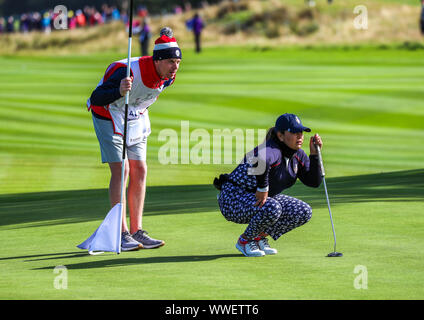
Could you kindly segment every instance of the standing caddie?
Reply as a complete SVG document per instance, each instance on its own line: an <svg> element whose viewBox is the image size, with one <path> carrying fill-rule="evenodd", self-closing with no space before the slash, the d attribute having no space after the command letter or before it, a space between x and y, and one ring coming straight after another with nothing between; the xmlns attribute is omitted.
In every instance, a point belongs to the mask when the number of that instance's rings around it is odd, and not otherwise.
<svg viewBox="0 0 424 320"><path fill-rule="evenodd" d="M109 187L109 199L112 207L120 202L121 192L121 175L125 106L125 95L129 91L127 136L124 184L129 186L126 197L124 193L123 208L121 251L156 248L165 245L164 241L151 238L142 227L142 218L145 198L147 167L146 160L147 139L151 131L148 109L157 99L159 95L164 89L173 84L182 57L181 52L170 28L163 28L160 33L160 37L155 41L153 56L136 57L130 59L130 77L126 78L127 59L116 61L109 65L103 77L87 101L88 110L91 111L94 127L100 146L102 162L109 165L111 176ZM128 228L126 217L126 198L127 198L130 217L130 227Z"/></svg>

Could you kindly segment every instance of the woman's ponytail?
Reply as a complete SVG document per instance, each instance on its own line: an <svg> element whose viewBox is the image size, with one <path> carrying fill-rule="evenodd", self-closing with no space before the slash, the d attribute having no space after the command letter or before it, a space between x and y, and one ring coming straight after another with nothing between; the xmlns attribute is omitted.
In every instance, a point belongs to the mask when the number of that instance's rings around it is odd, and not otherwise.
<svg viewBox="0 0 424 320"><path fill-rule="evenodd" d="M266 135L265 142L276 136L275 127L270 127L272 128L269 128Z"/></svg>

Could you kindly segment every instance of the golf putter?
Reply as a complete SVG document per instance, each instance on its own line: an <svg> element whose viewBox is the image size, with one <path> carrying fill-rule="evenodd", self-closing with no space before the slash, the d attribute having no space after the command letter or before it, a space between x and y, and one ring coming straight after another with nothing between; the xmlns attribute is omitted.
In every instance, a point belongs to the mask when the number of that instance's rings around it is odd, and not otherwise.
<svg viewBox="0 0 424 320"><path fill-rule="evenodd" d="M322 158L321 150L319 146L315 144L316 149L317 149L322 178L323 180L326 197L329 212L332 228L334 240L334 251L328 254L327 257L341 257L344 255L341 253L336 251L336 235L333 221L332 216L329 199L325 180L325 173Z"/></svg>

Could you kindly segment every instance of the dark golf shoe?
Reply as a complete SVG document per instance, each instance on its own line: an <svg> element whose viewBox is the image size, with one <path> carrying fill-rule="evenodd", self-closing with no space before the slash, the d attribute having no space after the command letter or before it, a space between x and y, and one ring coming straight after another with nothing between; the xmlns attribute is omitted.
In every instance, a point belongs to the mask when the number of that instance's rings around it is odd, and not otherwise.
<svg viewBox="0 0 424 320"><path fill-rule="evenodd" d="M157 248L162 246L166 243L162 240L159 240L149 237L147 231L143 230L139 230L133 234L132 235L133 239L142 244L143 248L148 249Z"/></svg>
<svg viewBox="0 0 424 320"><path fill-rule="evenodd" d="M121 251L133 251L144 248L143 247L142 244L141 244L132 238L128 231L124 231L126 232L122 232L121 245Z"/></svg>

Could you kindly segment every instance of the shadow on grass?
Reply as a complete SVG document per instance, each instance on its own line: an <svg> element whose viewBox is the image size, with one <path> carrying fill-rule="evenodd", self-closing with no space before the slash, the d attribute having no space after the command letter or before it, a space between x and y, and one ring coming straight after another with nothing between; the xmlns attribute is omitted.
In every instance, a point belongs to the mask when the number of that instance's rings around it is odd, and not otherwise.
<svg viewBox="0 0 424 320"><path fill-rule="evenodd" d="M110 210L107 189L65 191L0 195L0 227L17 228L52 225L98 220L103 220L106 214ZM326 179L331 204L346 203L384 201L424 201L424 169L345 177L330 178ZM146 196L145 215L190 214L219 210L216 198L217 192L212 185L185 185L181 186L156 186L148 187ZM299 182L292 188L287 190L287 194L297 197L311 204L313 208L326 207L326 201L323 186L315 189L305 187Z"/></svg>
<svg viewBox="0 0 424 320"><path fill-rule="evenodd" d="M168 256L146 257L136 257L128 258L120 257L119 259L93 260L72 264L67 263L66 266L67 269L85 269L98 268L117 267L140 264L172 263L189 262L196 262L209 261L224 258L244 258L244 256L240 254L223 254L219 255L202 255L180 256ZM56 266L46 266L48 267L35 268L32 270L51 270ZM75 257L81 257L81 254L75 254ZM90 257L86 252L84 256ZM67 256L62 258L68 258L73 256ZM61 259L62 257L57 258L52 259ZM48 260L46 259L37 259L40 260ZM132 254L138 254L136 253L129 253ZM100 259L103 256L99 256Z"/></svg>
<svg viewBox="0 0 424 320"><path fill-rule="evenodd" d="M88 255L87 251L83 252L79 251L75 251L71 252L55 253L42 254L30 255L18 256L4 257L0 258L0 261L9 260L13 260L30 259L25 262L32 261L50 260L57 259L70 258L74 258L83 257Z"/></svg>
<svg viewBox="0 0 424 320"><path fill-rule="evenodd" d="M9 226L16 228L53 225L98 220L103 220L110 209L107 189L94 189L90 190L79 190L20 194L0 195L0 227ZM148 187L146 195L145 216L187 213L194 213L218 210L216 198L217 190L211 185L191 185L189 186L156 186Z"/></svg>
<svg viewBox="0 0 424 320"><path fill-rule="evenodd" d="M339 203L372 202L382 201L387 202L393 202L424 201L424 169L413 170L384 173L354 176L331 178L326 179L327 187L331 205ZM325 194L323 184L317 189L307 188L298 181L294 188L287 190L287 194L300 198L309 203L314 207L319 207L326 206Z"/></svg>

